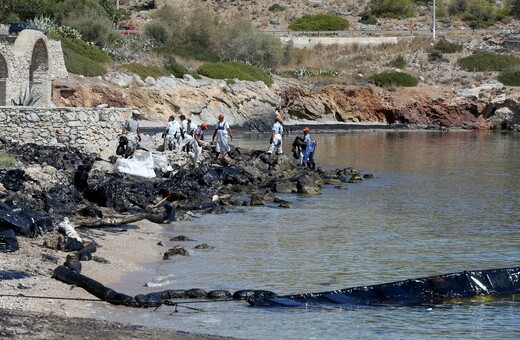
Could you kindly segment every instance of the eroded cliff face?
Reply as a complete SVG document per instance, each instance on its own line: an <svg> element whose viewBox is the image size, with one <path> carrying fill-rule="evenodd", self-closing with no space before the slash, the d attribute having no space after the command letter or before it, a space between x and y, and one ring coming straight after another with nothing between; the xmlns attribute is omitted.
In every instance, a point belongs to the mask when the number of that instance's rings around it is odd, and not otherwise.
<svg viewBox="0 0 520 340"><path fill-rule="evenodd" d="M137 86L121 87L108 83L98 82L94 84L88 82L61 84L54 84L53 101L57 106L93 107L104 104L113 107L138 107L145 115L146 120L165 123L170 115L184 113L198 123L205 121L213 125L219 112L226 114L227 120L234 125L260 130L267 130L270 126L276 109L282 112L286 124L306 123L313 121L320 123L365 123L404 124L427 126L487 129L491 126L487 118L495 109L489 107L493 96L481 96L459 95L456 90L448 86L420 86L412 88L398 88L390 90L372 86L326 86L319 89L313 89L296 83L278 82L269 88L260 82L247 82L237 81L231 85L223 81L207 80L187 84L181 80L175 80L174 86L166 89L155 86Z"/></svg>

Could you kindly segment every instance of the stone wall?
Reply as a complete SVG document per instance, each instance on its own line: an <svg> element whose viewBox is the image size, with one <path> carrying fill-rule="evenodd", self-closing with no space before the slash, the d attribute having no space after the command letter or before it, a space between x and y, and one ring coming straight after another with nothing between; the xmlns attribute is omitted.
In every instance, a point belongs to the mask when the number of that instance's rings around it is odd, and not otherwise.
<svg viewBox="0 0 520 340"><path fill-rule="evenodd" d="M314 47L317 45L322 45L326 46L335 45L347 45L370 46L376 46L384 44L397 44L399 40L398 37L313 37L301 36L293 37L280 37L280 40L285 44L292 41L294 47L299 48L309 48ZM401 38L404 39L410 39L408 38Z"/></svg>
<svg viewBox="0 0 520 340"><path fill-rule="evenodd" d="M55 40L48 40L47 42L49 51L50 75L52 80L57 79L68 79L68 72L65 65L64 57L62 48L61 41Z"/></svg>
<svg viewBox="0 0 520 340"><path fill-rule="evenodd" d="M0 107L0 138L11 142L28 143L36 143L42 145L48 145L68 147L75 147L83 151L103 154L108 151L113 154L118 142L118 136L121 132L122 124L130 115L130 109L114 108L40 108L14 107Z"/></svg>

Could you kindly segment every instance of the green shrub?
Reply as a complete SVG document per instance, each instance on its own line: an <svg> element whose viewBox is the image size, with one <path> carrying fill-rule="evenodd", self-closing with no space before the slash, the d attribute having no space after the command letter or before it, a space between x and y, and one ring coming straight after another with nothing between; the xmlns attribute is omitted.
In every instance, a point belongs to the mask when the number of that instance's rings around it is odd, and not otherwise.
<svg viewBox="0 0 520 340"><path fill-rule="evenodd" d="M4 150L0 150L0 167L5 168L14 167L16 164L16 162L14 158L6 152Z"/></svg>
<svg viewBox="0 0 520 340"><path fill-rule="evenodd" d="M314 15L305 15L289 24L289 29L296 31L327 31L344 30L349 27L349 22L345 19L335 15L325 14L318 14Z"/></svg>
<svg viewBox="0 0 520 340"><path fill-rule="evenodd" d="M101 48L112 42L118 36L112 29L112 22L108 17L98 16L94 13L86 13L82 16L78 17L69 17L64 23L68 26L73 28L79 32L83 40L94 43Z"/></svg>
<svg viewBox="0 0 520 340"><path fill-rule="evenodd" d="M171 30L165 22L159 21L148 23L145 27L145 35L157 43L161 45L166 45L171 38Z"/></svg>
<svg viewBox="0 0 520 340"><path fill-rule="evenodd" d="M398 55L397 57L386 64L386 66L402 69L403 69L407 66L407 62L403 56L402 55Z"/></svg>
<svg viewBox="0 0 520 340"><path fill-rule="evenodd" d="M400 72L388 72L376 74L369 78L378 86L394 86L409 87L413 87L418 84L418 80L410 75L406 73Z"/></svg>
<svg viewBox="0 0 520 340"><path fill-rule="evenodd" d="M139 75L143 80L150 76L155 79L156 79L162 76L168 76L171 74L163 68L155 66L149 66L137 63L130 63L128 64L120 65L119 68L122 71Z"/></svg>
<svg viewBox="0 0 520 340"><path fill-rule="evenodd" d="M184 66L177 64L172 64L166 69L168 70L172 73L171 74L178 78L182 78L185 74L190 74L190 73Z"/></svg>
<svg viewBox="0 0 520 340"><path fill-rule="evenodd" d="M178 64L173 56L168 56L164 65L164 68L170 72L173 75L178 78L182 78L185 74L189 74L193 76L196 80L201 78L198 74L194 73L192 73L182 65Z"/></svg>
<svg viewBox="0 0 520 340"><path fill-rule="evenodd" d="M275 12L280 12L285 10L285 7L277 3L274 3L268 7L268 11Z"/></svg>
<svg viewBox="0 0 520 340"><path fill-rule="evenodd" d="M95 46L88 43L82 40L74 40L62 37L60 38L64 55L65 65L68 71L72 73L91 77L105 74L106 71L102 64L111 61L110 56Z"/></svg>
<svg viewBox="0 0 520 340"><path fill-rule="evenodd" d="M494 24L497 20L497 16L496 5L491 3L490 1L468 1L466 10L462 14L462 20L468 23L471 28L486 28Z"/></svg>
<svg viewBox="0 0 520 340"><path fill-rule="evenodd" d="M377 18L370 12L365 12L361 14L359 22L368 25L373 25L377 24Z"/></svg>
<svg viewBox="0 0 520 340"><path fill-rule="evenodd" d="M491 52L480 52L460 59L456 62L460 67L468 71L478 72L495 71L503 71L518 65L520 64L520 59L516 57L507 55L503 55Z"/></svg>
<svg viewBox="0 0 520 340"><path fill-rule="evenodd" d="M204 48L193 46L177 46L171 50L175 55L188 59L192 59L207 62L217 62L220 60L219 57L212 52Z"/></svg>
<svg viewBox="0 0 520 340"><path fill-rule="evenodd" d="M223 60L236 60L243 61L249 64L257 65L269 69L274 69L281 65L284 60L284 47L278 37L260 32L247 31L242 33L230 42L229 47L225 50L222 53Z"/></svg>
<svg viewBox="0 0 520 340"><path fill-rule="evenodd" d="M207 63L201 66L197 71L199 74L216 79L235 79L253 81L262 81L268 86L272 85L273 81L271 77L259 68L239 62L226 62L224 63Z"/></svg>
<svg viewBox="0 0 520 340"><path fill-rule="evenodd" d="M99 63L83 55L76 53L72 49L68 48L63 48L64 58L66 68L68 72L89 77L100 76L106 73L105 68Z"/></svg>
<svg viewBox="0 0 520 340"><path fill-rule="evenodd" d="M452 43L448 41L445 39L441 39L434 45L434 49L443 53L457 53L462 51L463 49L463 45L458 43Z"/></svg>
<svg viewBox="0 0 520 340"><path fill-rule="evenodd" d="M434 49L432 49L429 54L428 56L428 60L431 62L437 62L446 61L441 51Z"/></svg>
<svg viewBox="0 0 520 340"><path fill-rule="evenodd" d="M502 73L498 76L498 80L505 85L510 86L520 86L520 70L516 70L514 71L506 71Z"/></svg>
<svg viewBox="0 0 520 340"><path fill-rule="evenodd" d="M101 63L110 62L111 60L110 56L96 47L82 40L73 40L65 38L61 38L62 47L64 50L68 50L72 51L77 54L89 59L95 62Z"/></svg>
<svg viewBox="0 0 520 340"><path fill-rule="evenodd" d="M369 4L371 12L377 17L400 18L413 16L415 12L413 8L413 5L410 0L371 0L370 4Z"/></svg>

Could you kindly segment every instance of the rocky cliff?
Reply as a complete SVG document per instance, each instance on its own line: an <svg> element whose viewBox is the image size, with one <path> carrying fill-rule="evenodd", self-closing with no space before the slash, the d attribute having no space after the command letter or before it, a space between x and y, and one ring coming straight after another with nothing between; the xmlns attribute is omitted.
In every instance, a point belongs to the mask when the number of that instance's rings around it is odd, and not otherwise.
<svg viewBox="0 0 520 340"><path fill-rule="evenodd" d="M360 86L335 86L314 87L280 78L270 88L261 82L234 81L230 82L208 79L196 80L188 76L183 79L165 78L144 82L134 75L110 74L101 79L72 78L54 84L53 101L57 106L94 107L101 105L113 107L136 107L146 114L144 119L155 122L166 122L169 116L184 113L198 123L205 121L213 125L219 113L224 113L231 124L265 132L270 127L276 108L282 113L286 124L339 123L355 123L406 124L419 127L486 129L497 127L519 129L520 117L517 101L519 97L516 89L507 88L498 83L489 84L478 88L458 89L445 85L432 86L426 85L410 88L380 88L372 85Z"/></svg>

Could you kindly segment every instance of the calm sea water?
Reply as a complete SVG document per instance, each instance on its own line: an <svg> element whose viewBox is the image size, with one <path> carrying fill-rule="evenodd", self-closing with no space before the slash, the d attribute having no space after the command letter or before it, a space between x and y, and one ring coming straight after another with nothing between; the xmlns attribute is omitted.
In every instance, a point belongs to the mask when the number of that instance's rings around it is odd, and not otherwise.
<svg viewBox="0 0 520 340"><path fill-rule="evenodd" d="M165 230L165 238L183 234L198 241L183 243L193 256L161 262L155 276L167 276L173 283L155 290L201 288L208 290L268 289L281 294L325 291L459 271L520 266L520 135L482 132L365 131L315 134L311 136L319 142L315 157L319 166L332 169L351 166L365 173L373 173L375 178L339 189L327 186L319 196L278 195L291 202L292 210L274 206L233 208L228 214L201 216L192 221L173 224ZM518 297L495 301L478 301L427 308L393 307L363 307L347 309L270 309L251 307L244 302L185 304L175 314L170 306L155 310L138 310L109 306L102 316L108 319L186 331L253 339L344 339L389 338L393 339L440 338L520 339L520 303ZM267 149L268 135L245 134L233 140L236 145L257 149ZM130 292L124 282L112 288L128 293L152 292L150 288L137 287ZM210 251L197 251L192 248L203 241L217 248ZM284 139L286 153L290 153L293 135ZM167 242L167 246L179 243Z"/></svg>

